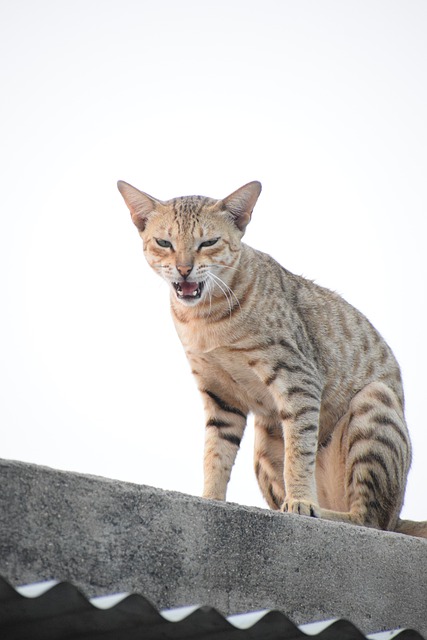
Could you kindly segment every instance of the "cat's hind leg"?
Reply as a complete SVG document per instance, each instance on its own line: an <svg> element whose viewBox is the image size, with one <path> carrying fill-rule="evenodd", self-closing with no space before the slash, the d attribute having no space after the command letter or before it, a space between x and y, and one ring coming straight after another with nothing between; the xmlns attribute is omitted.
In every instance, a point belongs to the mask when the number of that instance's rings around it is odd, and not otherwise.
<svg viewBox="0 0 427 640"><path fill-rule="evenodd" d="M270 508L278 511L281 507L285 498L284 475L283 469L284 465L284 447L282 426L279 417L272 416L268 417L260 416L255 416L254 468L258 483L262 493Z"/></svg>
<svg viewBox="0 0 427 640"><path fill-rule="evenodd" d="M388 386L381 382L375 382L368 385L356 394L350 403L348 411L336 426L329 444L318 452L316 468L316 477L320 507L320 516L327 519L338 520L392 531L397 527L399 513L403 503L407 474L410 466L411 452L410 443L401 405L395 393Z"/></svg>

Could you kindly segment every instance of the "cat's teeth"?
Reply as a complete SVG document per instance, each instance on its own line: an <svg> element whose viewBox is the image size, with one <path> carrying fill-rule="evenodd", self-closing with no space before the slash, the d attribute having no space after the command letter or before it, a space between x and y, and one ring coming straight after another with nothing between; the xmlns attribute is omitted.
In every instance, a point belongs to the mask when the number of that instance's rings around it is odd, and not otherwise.
<svg viewBox="0 0 427 640"><path fill-rule="evenodd" d="M181 283L183 284L173 282L172 284L175 290L177 297L183 299L192 297L195 299L200 298L202 289L203 283L198 283L196 288L194 290L193 286L196 286L196 283Z"/></svg>

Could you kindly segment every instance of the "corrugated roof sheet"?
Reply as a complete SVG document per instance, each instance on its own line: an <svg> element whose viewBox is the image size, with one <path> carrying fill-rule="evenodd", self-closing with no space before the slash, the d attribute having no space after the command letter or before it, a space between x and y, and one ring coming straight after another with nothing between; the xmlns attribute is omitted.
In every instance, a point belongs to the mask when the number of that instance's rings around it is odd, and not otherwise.
<svg viewBox="0 0 427 640"><path fill-rule="evenodd" d="M0 576L0 639L5 640L73 640L196 640L200 639L217 640L296 640L304 638L316 638L320 640L362 640L366 637L356 627L346 620L340 620L297 626L279 611L263 611L225 617L213 608L205 606L187 607L160 612L143 596L135 594L120 594L88 599L72 584L65 582L49 582L14 588ZM418 633L410 629L369 635L368 639L387 640L394 638L401 640L426 640Z"/></svg>

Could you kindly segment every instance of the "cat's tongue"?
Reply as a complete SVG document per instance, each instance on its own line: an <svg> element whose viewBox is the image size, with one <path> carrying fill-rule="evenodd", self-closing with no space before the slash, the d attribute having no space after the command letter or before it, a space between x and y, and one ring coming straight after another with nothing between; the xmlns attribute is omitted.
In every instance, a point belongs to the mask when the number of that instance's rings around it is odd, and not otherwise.
<svg viewBox="0 0 427 640"><path fill-rule="evenodd" d="M180 282L180 287L182 291L182 295L185 296L194 296L197 291L199 286L197 282L193 282L183 281L184 282Z"/></svg>

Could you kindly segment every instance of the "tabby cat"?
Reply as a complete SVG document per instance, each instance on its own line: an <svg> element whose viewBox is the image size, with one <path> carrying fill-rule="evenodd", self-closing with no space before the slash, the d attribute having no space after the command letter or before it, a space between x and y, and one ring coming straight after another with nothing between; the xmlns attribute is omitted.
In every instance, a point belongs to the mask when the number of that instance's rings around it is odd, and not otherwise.
<svg viewBox="0 0 427 640"><path fill-rule="evenodd" d="M166 201L158 200L119 180L118 187L143 240L145 257L152 268L169 284L172 316L204 401L206 417L203 497L225 501L227 485L250 411L255 415L255 472L263 495L272 509L427 537L427 523L399 520L411 458L411 446L404 415L404 400L400 370L391 350L367 319L338 295L284 269L273 258L240 242L261 190L260 182L250 182L221 201L201 196L181 197Z"/></svg>

